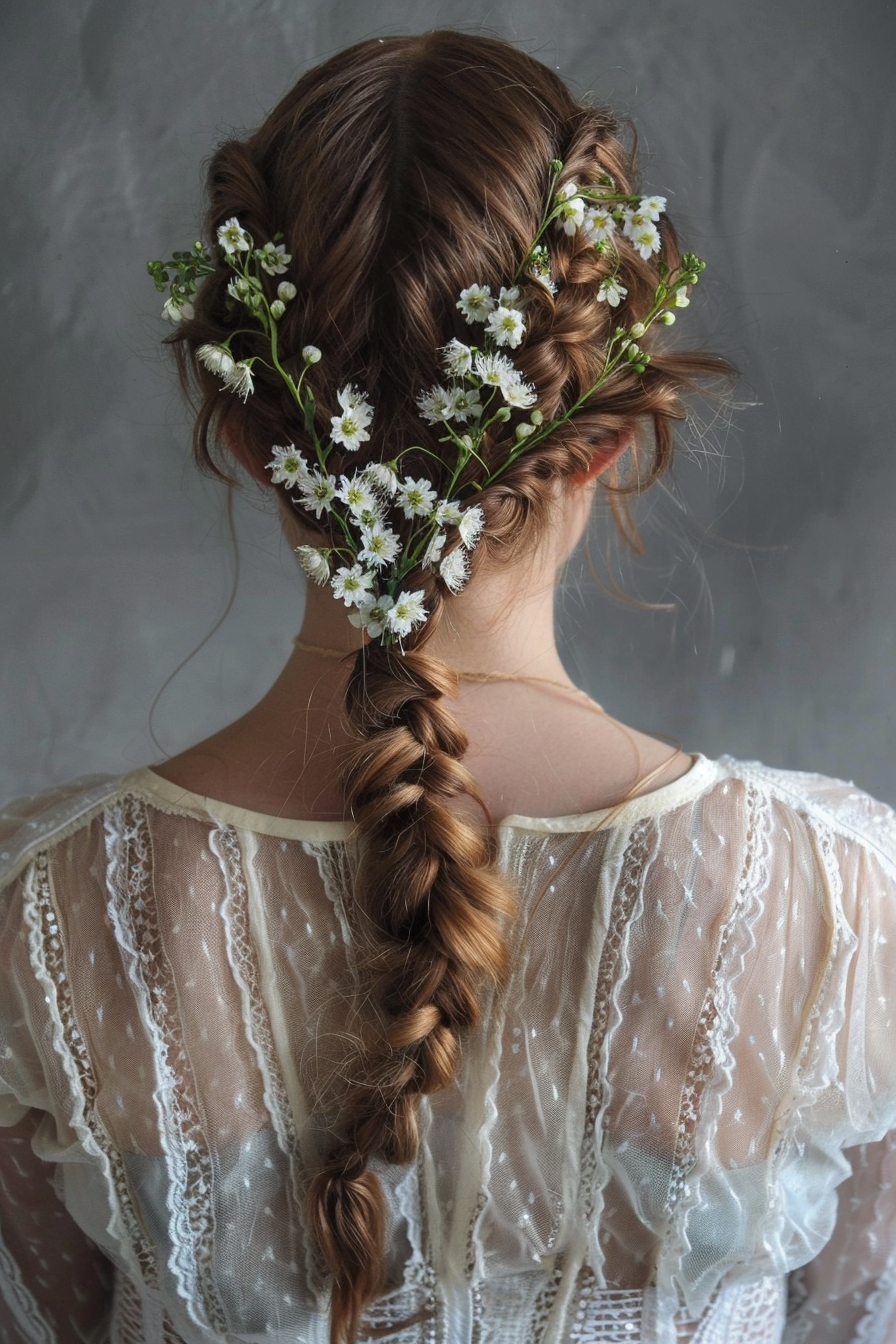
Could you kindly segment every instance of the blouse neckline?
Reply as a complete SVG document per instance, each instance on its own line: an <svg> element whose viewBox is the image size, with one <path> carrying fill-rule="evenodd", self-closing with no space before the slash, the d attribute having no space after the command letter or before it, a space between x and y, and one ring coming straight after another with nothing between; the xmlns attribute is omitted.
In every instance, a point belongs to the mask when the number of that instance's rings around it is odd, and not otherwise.
<svg viewBox="0 0 896 1344"><path fill-rule="evenodd" d="M192 792L160 776L150 767L142 767L125 776L121 782L124 790L137 792L167 811L174 811L216 821L240 830L287 840L328 842L349 840L355 830L351 822L285 818L258 812ZM694 799L718 778L720 766L697 752L691 769L670 783L615 806L586 813L551 817L531 817L520 814L508 815L495 825L497 830L519 830L545 834L555 834L632 826L637 821L652 818Z"/></svg>

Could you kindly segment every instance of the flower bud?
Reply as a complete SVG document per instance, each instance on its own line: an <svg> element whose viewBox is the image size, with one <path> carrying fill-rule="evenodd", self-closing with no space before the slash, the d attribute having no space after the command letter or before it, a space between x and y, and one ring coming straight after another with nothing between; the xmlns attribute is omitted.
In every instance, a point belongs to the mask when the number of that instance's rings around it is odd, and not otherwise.
<svg viewBox="0 0 896 1344"><path fill-rule="evenodd" d="M536 426L530 423L522 422L517 427L515 432L517 440L522 441L535 433Z"/></svg>
<svg viewBox="0 0 896 1344"><path fill-rule="evenodd" d="M498 421L505 422L510 419L511 412L509 407L503 406L496 412L495 417Z"/></svg>
<svg viewBox="0 0 896 1344"><path fill-rule="evenodd" d="M666 311L661 315L659 320L665 325L669 326L675 323L676 319L675 314L670 311Z"/></svg>
<svg viewBox="0 0 896 1344"><path fill-rule="evenodd" d="M631 362L637 361L641 353L640 348L635 341L628 343L626 350L626 358Z"/></svg>
<svg viewBox="0 0 896 1344"><path fill-rule="evenodd" d="M319 348L313 345L306 345L302 351L302 355L305 362L310 365L319 362L322 356Z"/></svg>
<svg viewBox="0 0 896 1344"><path fill-rule="evenodd" d="M632 327L630 333L633 338L639 338L645 334L646 329L645 324L641 322L637 322Z"/></svg>
<svg viewBox="0 0 896 1344"><path fill-rule="evenodd" d="M536 409L531 412L530 419L531 423L536 426L540 426L543 422L543 414L540 410Z"/></svg>
<svg viewBox="0 0 896 1344"><path fill-rule="evenodd" d="M276 299L271 303L270 308L271 315L278 321L285 314L285 305L280 299Z"/></svg>
<svg viewBox="0 0 896 1344"><path fill-rule="evenodd" d="M677 288L676 293L675 306L682 308L687 307L691 301L686 290L686 286L682 285Z"/></svg>
<svg viewBox="0 0 896 1344"><path fill-rule="evenodd" d="M286 303L295 298L297 291L295 285L287 281L278 284L277 293L279 299Z"/></svg>

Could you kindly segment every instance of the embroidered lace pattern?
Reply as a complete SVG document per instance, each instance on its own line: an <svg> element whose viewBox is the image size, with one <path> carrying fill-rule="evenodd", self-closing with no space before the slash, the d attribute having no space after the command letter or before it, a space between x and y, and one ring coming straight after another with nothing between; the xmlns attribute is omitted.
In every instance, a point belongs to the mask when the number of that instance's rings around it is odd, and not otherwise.
<svg viewBox="0 0 896 1344"><path fill-rule="evenodd" d="M603 1134L604 1079L606 1066L605 1051L608 1028L611 1020L613 993L618 977L626 937L633 912L643 890L643 875L657 841L655 828L645 823L635 827L625 852L620 879L614 897L607 931L600 959L588 1047L588 1073L581 1159L582 1199L587 1226L594 1226L601 1198L601 1188L607 1173L602 1170L600 1156Z"/></svg>
<svg viewBox="0 0 896 1344"><path fill-rule="evenodd" d="M405 1169L376 1161L388 1214L386 1289L365 1313L365 1332L400 1344L887 1344L896 1337L896 829L890 812L849 785L725 761L712 763L606 818L511 819L498 829L499 862L520 896L506 986L483 1004L483 1024L463 1040L457 1084L421 1102L419 1160ZM266 818L186 794L147 771L18 808L0 846L12 867L0 886L0 1340L46 1344L68 1337L137 1344L327 1344L328 1282L305 1215L306 1184L336 1121L331 1075L365 998L359 979L363 926L352 900L356 852L349 827Z"/></svg>
<svg viewBox="0 0 896 1344"><path fill-rule="evenodd" d="M57 911L54 902L47 854L41 851L34 862L33 881L28 882L27 889L35 904L25 915L32 933L34 957L56 1011L59 1041L79 1113L77 1119L85 1128L107 1168L115 1196L116 1215L121 1221L129 1261L132 1253L147 1285L154 1287L158 1282L157 1257L141 1226L121 1154L112 1141L96 1110L97 1083L90 1054L77 1024Z"/></svg>
<svg viewBox="0 0 896 1344"><path fill-rule="evenodd" d="M9 1316L22 1336L35 1344L56 1344L54 1332L45 1319L36 1302L33 1295L23 1281L20 1267L0 1238L0 1296L7 1309Z"/></svg>
<svg viewBox="0 0 896 1344"><path fill-rule="evenodd" d="M193 1088L193 1070L181 1037L176 987L168 971L152 880L152 845L145 805L135 798L126 798L117 806L107 810L106 830L111 882L110 916L129 965L132 982L142 1002L160 1070L159 1104L164 1116L167 1160L174 1243L170 1260L195 1323L223 1333L228 1325L217 1293L213 1266L214 1248L211 1156L203 1133L202 1116Z"/></svg>
<svg viewBox="0 0 896 1344"><path fill-rule="evenodd" d="M226 887L226 895L221 904L221 914L226 930L228 960L240 993L245 1029L263 1080L264 1100L278 1144L288 1163L291 1189L295 1207L303 1207L308 1189L307 1171L299 1162L299 1137L278 1057L268 1015L261 992L259 970L249 923L248 893L238 835L231 826L211 833L209 840L211 850L219 860ZM304 1260L316 1283L322 1280L321 1257L314 1255L310 1241L303 1236ZM300 1256L299 1248L295 1244L290 1248L294 1257Z"/></svg>

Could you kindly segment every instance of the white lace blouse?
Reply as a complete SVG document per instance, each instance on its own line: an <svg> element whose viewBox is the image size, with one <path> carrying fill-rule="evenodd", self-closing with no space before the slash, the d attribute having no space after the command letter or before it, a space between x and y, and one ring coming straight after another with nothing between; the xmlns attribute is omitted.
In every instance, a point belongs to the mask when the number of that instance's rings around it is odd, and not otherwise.
<svg viewBox="0 0 896 1344"><path fill-rule="evenodd" d="M510 981L465 1044L457 1085L423 1103L420 1159L409 1169L379 1165L390 1210L387 1293L368 1311L365 1329L391 1328L395 1344L586 1344L595 1341L869 1342L896 1338L896 819L849 784L701 757L683 778L612 813L550 819L508 818L499 827L501 863L520 893ZM328 1131L318 1098L351 1008L354 936L350 880L354 853L348 825L277 819L199 798L144 770L13 806L0 847L0 1135L0 1341L326 1344L328 1289L303 1214L306 1183Z"/></svg>

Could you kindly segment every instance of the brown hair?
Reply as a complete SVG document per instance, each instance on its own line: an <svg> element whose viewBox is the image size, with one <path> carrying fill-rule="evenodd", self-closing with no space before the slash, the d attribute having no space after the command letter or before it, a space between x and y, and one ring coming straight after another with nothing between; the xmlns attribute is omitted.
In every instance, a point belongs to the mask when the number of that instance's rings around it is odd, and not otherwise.
<svg viewBox="0 0 896 1344"><path fill-rule="evenodd" d="M469 284L507 285L530 246L545 207L553 158L564 161L561 182L594 183L609 172L622 192L634 191L632 162L608 109L579 104L552 71L501 41L439 30L421 36L363 41L303 76L249 139L224 143L209 165L207 235L233 215L260 245L282 231L297 295L279 325L279 357L297 375L303 346L311 342L324 352L311 381L322 429L336 411L336 389L352 380L368 393L376 411L371 440L357 453L331 456L329 470L393 459L403 450L402 471L425 475L444 496L450 470L440 476L438 431L423 424L415 403L418 392L440 381L439 349L453 336L470 339L456 297ZM514 908L512 893L494 867L493 841L474 781L462 763L467 744L445 701L456 688L452 673L423 649L450 595L432 571L420 571L407 586L424 590L431 617L398 651L371 643L357 658L347 686L346 714L356 741L344 773L346 806L357 825L361 857L354 894L366 940L375 1017L356 1052L339 1110L338 1136L310 1187L310 1218L333 1276L331 1344L356 1338L362 1309L382 1287L384 1203L370 1157L408 1164L417 1152L417 1099L448 1085L456 1074L461 1033L479 1021L484 996L507 972L504 927ZM505 561L535 538L550 516L558 480L588 468L596 443L646 426L652 450L626 483L613 467L608 475L621 527L626 528L625 492L653 481L671 461L673 420L683 418L682 390L729 369L713 356L654 348L645 372L622 366L575 415L476 498L486 516L486 533L475 554ZM672 225L662 217L660 256L646 261L620 236L617 257L557 230L548 237L556 294L535 283L527 288L527 335L513 360L537 390L539 408L552 419L595 383L614 325L629 327L645 315L654 297L660 260L673 267L679 257ZM309 448L308 433L284 384L261 360L254 365L255 392L245 405L194 359L198 345L224 340L241 323L225 288L233 273L222 261L198 294L194 316L173 335L183 380L199 392L194 444L200 461L226 476L213 451L225 426L260 475L275 443ZM481 448L489 465L506 461L513 426L497 424ZM600 281L616 269L628 295L616 310L594 299ZM230 348L237 359L268 353L261 330L233 335Z"/></svg>

